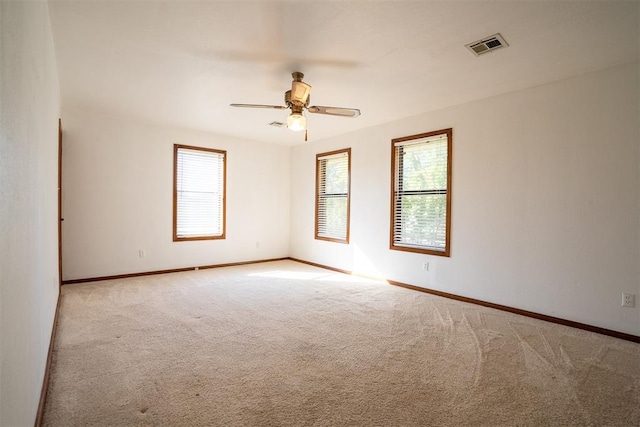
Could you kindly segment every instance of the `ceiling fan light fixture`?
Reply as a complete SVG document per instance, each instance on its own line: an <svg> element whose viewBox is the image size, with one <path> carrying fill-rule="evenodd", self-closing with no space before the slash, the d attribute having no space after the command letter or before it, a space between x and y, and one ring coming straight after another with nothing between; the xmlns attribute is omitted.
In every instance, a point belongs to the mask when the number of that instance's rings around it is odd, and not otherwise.
<svg viewBox="0 0 640 427"><path fill-rule="evenodd" d="M287 126L289 130L296 131L301 131L306 129L306 120L305 116L301 113L293 113L288 116L287 121Z"/></svg>

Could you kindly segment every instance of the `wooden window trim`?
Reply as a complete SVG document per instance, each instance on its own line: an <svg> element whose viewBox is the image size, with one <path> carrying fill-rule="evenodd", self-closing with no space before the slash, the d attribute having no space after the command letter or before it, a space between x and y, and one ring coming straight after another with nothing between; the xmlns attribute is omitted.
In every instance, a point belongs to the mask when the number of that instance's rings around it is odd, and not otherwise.
<svg viewBox="0 0 640 427"><path fill-rule="evenodd" d="M351 182L351 148L347 148L338 150L316 154L315 169L316 169L315 192L315 212L314 235L315 239L345 244L349 244L350 236L350 216ZM348 180L347 197L347 207L346 232L345 239L333 238L321 236L318 235L319 221L319 199L320 195L319 192L320 174L319 161L322 157L334 155L342 153L346 153L348 158L347 165Z"/></svg>
<svg viewBox="0 0 640 427"><path fill-rule="evenodd" d="M173 242L206 240L220 240L226 238L226 208L227 198L226 194L227 180L227 152L224 150L186 145L178 144L174 144L173 169ZM221 154L223 155L223 186L222 190L223 194L222 207L222 234L219 236L205 236L183 237L177 236L177 168L178 150L180 149L186 149L210 152Z"/></svg>
<svg viewBox="0 0 640 427"><path fill-rule="evenodd" d="M391 144L391 173L390 218L390 235L389 240L390 244L389 249L394 250L446 257L450 257L451 247L451 216L452 194L452 128L447 128L430 132L392 139ZM397 246L394 243L395 211L396 164L395 143L431 137L445 134L447 134L447 187L446 210L446 221L445 250L441 251L425 248Z"/></svg>

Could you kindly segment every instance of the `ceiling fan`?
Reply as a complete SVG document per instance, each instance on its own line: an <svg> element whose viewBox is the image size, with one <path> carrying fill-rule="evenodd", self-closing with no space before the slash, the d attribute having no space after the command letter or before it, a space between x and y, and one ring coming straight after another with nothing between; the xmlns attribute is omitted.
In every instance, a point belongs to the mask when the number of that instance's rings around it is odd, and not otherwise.
<svg viewBox="0 0 640 427"><path fill-rule="evenodd" d="M229 104L233 107L280 109L290 109L291 112L287 119L287 127L293 131L300 131L306 129L306 119L302 111L305 110L309 113L335 116L356 118L361 114L359 109L337 107L319 106L309 106L311 86L302 81L304 74L300 72L292 72L293 80L291 90L286 91L284 97L285 105L236 104Z"/></svg>

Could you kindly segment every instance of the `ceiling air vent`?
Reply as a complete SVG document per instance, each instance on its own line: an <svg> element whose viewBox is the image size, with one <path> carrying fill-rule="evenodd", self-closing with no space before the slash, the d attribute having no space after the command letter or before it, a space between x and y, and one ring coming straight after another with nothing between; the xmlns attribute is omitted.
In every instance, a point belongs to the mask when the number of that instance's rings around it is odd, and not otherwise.
<svg viewBox="0 0 640 427"><path fill-rule="evenodd" d="M274 121L270 123L269 122L269 126L280 127L284 127L285 125L285 123L276 121Z"/></svg>
<svg viewBox="0 0 640 427"><path fill-rule="evenodd" d="M477 41L467 44L466 47L473 53L477 56L487 53L491 52L498 49L509 46L502 36L498 33L496 34Z"/></svg>

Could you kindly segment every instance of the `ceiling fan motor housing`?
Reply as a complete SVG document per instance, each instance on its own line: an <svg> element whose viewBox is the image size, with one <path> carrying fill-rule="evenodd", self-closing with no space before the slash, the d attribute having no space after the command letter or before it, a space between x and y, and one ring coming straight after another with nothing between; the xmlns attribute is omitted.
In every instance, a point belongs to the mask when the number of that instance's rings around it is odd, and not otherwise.
<svg viewBox="0 0 640 427"><path fill-rule="evenodd" d="M291 114L298 114L302 115L302 113L304 106L296 104L291 104Z"/></svg>
<svg viewBox="0 0 640 427"><path fill-rule="evenodd" d="M306 95L306 102L302 102L301 100L297 99L292 99L292 92L293 91L289 90L285 92L284 100L286 105L289 106L298 106L301 108L306 107L309 105L310 99L310 95Z"/></svg>

